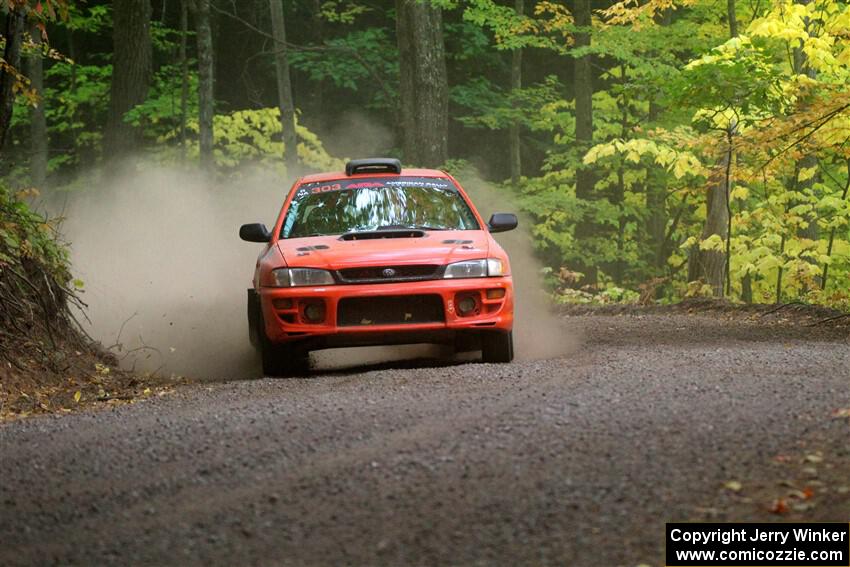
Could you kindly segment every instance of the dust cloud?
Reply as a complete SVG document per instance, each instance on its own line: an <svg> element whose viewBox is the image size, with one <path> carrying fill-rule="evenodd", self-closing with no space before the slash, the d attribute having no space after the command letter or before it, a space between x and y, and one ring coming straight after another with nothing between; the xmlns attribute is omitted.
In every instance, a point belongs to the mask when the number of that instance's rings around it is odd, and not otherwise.
<svg viewBox="0 0 850 567"><path fill-rule="evenodd" d="M236 181L218 183L206 180L195 171L157 166L130 165L112 176L96 179L87 190L56 194L51 199L64 215L63 233L71 245L75 276L83 281L90 334L117 355L127 369L210 379L233 379L260 375L259 362L248 340L245 295L261 245L242 242L237 235L238 226L247 222L263 222L271 227L293 179L281 179L262 172L246 172ZM538 278L539 268L533 257L530 238L523 230L497 236L511 255L514 277L519 296L515 336L517 356L522 359L562 356L572 350L574 342L550 312ZM440 355L440 349L421 345L324 351L312 354L314 366L326 369ZM486 183L475 180L465 185L483 214L512 209Z"/></svg>
<svg viewBox="0 0 850 567"><path fill-rule="evenodd" d="M519 213L519 207L507 191L494 187L471 171L466 171L457 177L486 222L494 212L514 212L519 218L518 230L493 235L509 255L516 298L514 331L515 355L518 360L528 360L564 357L575 351L579 341L575 330L567 329L563 319L555 314L544 287L542 276L542 265L535 255L529 219Z"/></svg>
<svg viewBox="0 0 850 567"><path fill-rule="evenodd" d="M248 221L272 224L290 184L257 173L244 175L239 181L221 184L206 181L196 172L158 167L128 166L114 176L96 181L90 189L68 194L63 231L71 246L75 276L84 281L91 335L115 352L126 366L144 371L210 378L240 378L261 372L248 338L245 290L251 286L252 270L261 245L242 242L237 235L239 225Z"/></svg>

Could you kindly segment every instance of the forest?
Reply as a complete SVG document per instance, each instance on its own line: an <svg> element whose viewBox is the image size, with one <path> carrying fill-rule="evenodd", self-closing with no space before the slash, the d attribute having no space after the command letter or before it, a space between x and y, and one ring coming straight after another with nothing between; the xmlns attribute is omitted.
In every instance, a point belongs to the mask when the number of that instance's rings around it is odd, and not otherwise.
<svg viewBox="0 0 850 567"><path fill-rule="evenodd" d="M98 173L126 160L196 169L240 191L238 176L249 166L279 174L283 192L297 173L339 168L345 159L381 153L413 166L440 167L463 177L476 175L510 193L527 215L555 300L566 303L673 302L688 297L720 297L747 303L817 303L846 310L850 303L850 6L839 0L365 0L4 0L0 70L0 265L20 274L33 259L49 267L54 289L74 287L65 249L55 241L54 227L29 205L47 191L82 191ZM2 276L3 290L24 285L21 278Z"/></svg>

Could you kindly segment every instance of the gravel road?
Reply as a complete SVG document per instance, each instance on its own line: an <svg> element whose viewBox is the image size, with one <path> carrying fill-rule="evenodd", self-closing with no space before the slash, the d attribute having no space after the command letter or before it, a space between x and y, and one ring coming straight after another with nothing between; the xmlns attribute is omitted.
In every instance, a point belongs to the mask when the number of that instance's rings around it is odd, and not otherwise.
<svg viewBox="0 0 850 567"><path fill-rule="evenodd" d="M850 420L832 417L834 410L850 407L850 343L845 332L816 332L796 324L775 326L703 315L656 314L635 316L579 316L566 319L582 341L569 358L498 365L477 364L376 367L321 373L309 379L236 381L186 387L171 395L95 412L28 419L0 426L0 565L54 564L405 565L661 565L665 521L850 520Z"/></svg>

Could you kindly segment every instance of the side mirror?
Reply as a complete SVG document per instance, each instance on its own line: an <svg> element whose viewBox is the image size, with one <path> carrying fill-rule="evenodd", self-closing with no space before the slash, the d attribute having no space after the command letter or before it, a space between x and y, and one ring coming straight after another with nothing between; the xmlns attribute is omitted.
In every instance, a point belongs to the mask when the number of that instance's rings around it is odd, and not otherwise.
<svg viewBox="0 0 850 567"><path fill-rule="evenodd" d="M515 229L518 225L518 221L515 214L507 213L494 213L491 217L488 223L488 228L491 233L495 233L509 231Z"/></svg>
<svg viewBox="0 0 850 567"><path fill-rule="evenodd" d="M265 225L260 223L254 223L250 224L245 224L240 227L239 231L239 235L242 240L250 242L267 243L271 239L271 235Z"/></svg>

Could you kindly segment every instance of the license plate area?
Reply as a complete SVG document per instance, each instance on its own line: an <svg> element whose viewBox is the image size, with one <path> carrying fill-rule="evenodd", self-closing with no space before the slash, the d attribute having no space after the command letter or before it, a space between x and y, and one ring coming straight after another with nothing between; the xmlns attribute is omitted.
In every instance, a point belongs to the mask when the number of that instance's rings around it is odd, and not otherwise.
<svg viewBox="0 0 850 567"><path fill-rule="evenodd" d="M434 323L445 322L445 316L442 298L438 295L420 295L359 297L344 298L339 301L337 309L337 325L341 327L356 327L390 325Z"/></svg>

